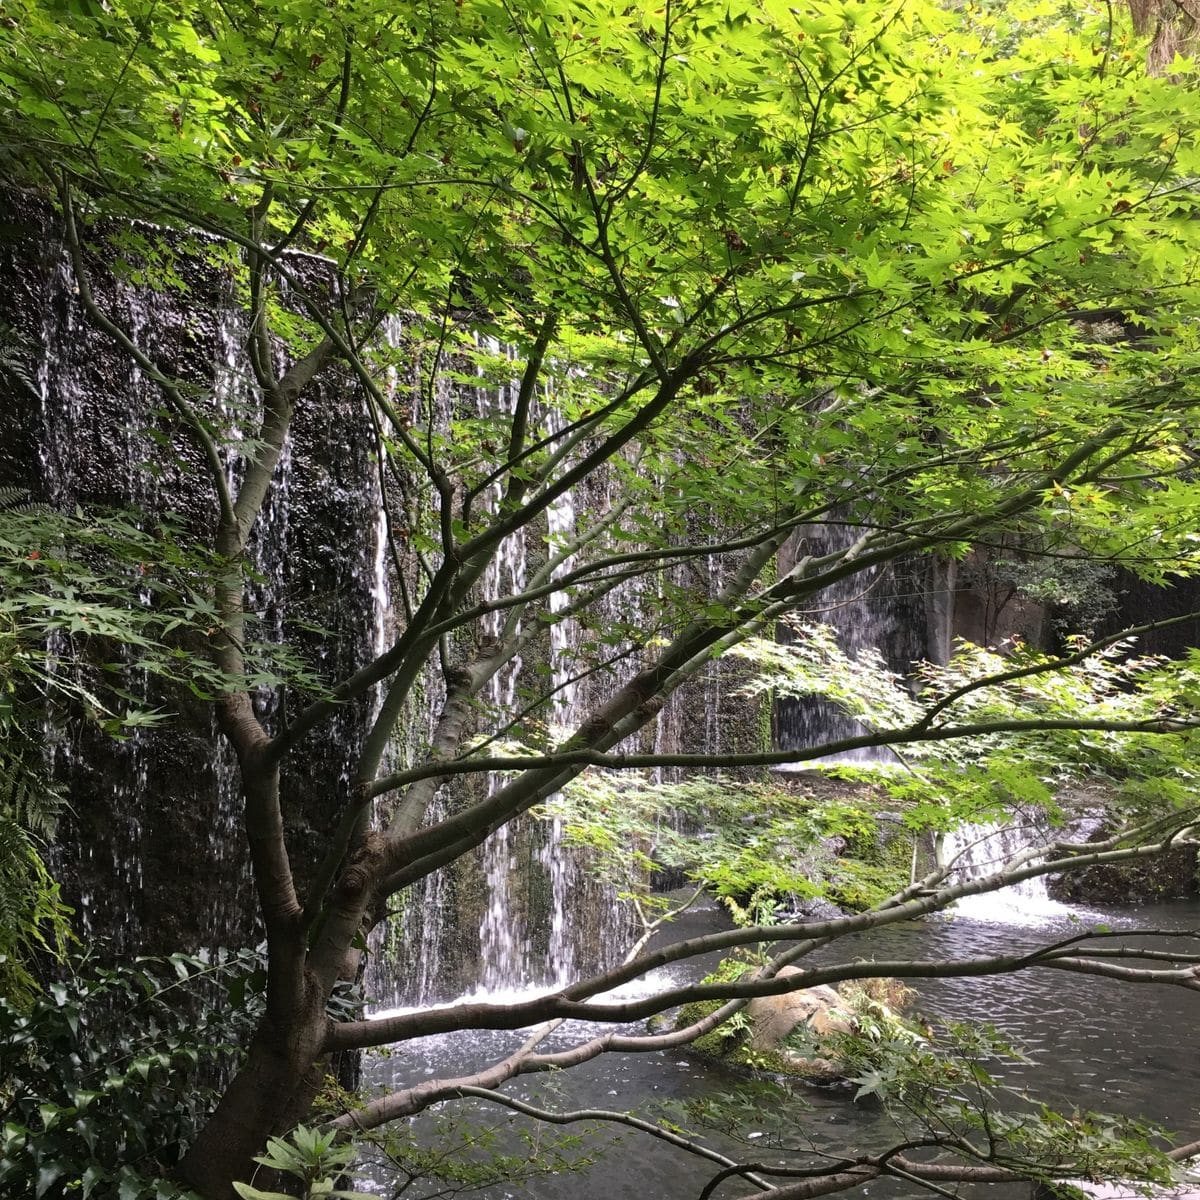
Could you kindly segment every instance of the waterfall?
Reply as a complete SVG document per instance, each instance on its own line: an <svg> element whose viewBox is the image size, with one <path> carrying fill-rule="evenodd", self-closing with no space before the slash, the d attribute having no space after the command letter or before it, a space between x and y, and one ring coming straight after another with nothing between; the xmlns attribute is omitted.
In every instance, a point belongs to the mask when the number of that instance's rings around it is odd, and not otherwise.
<svg viewBox="0 0 1200 1200"><path fill-rule="evenodd" d="M474 854L418 882L399 899L398 910L376 934L367 988L377 1003L395 1006L443 1001L466 993L505 993L563 983L576 968L606 966L623 948L624 920L614 913L615 897L584 870L576 854L563 846L561 823L526 817L499 828ZM480 698L487 715L478 732L489 735L530 704L530 688L549 697L531 716L554 737L576 725L592 695L575 683L577 626L570 618L532 626L513 618L510 633L537 633L492 676ZM513 413L519 390L517 352L491 339L476 336L475 347L499 372L477 365L475 386L447 382L446 373L424 378L414 351L405 352L405 337L415 344L420 331L406 331L400 318L391 318L381 330L388 357L384 370L390 396L400 408L413 403L415 424L445 428L462 413ZM607 503L568 492L551 504L543 524L515 532L501 543L480 584L481 598L492 601L524 591L534 573L562 551L576 531L583 510L602 515ZM392 745L395 764L409 764L425 750L445 693L441 672L430 668L422 683L425 703L409 712ZM441 786L427 817L435 822L503 785L502 779L460 777ZM531 408L531 426L552 434L558 430L554 409L539 395ZM484 617L480 631L485 642L494 643L504 634L510 611L501 609ZM550 614L560 614L570 601L557 593L546 601ZM484 498L493 512L501 500L500 484L494 484ZM552 567L551 578L561 578L573 565L569 558ZM431 492L420 500L426 512L435 512L438 498ZM461 360L452 360L459 380L466 374ZM457 650L470 655L479 648L465 643ZM414 364L407 377L396 362Z"/></svg>
<svg viewBox="0 0 1200 1200"><path fill-rule="evenodd" d="M561 821L532 821L526 818L501 827L483 843L483 867L488 895L480 923L481 970L477 980L485 990L510 992L532 986L558 986L567 982L581 961L595 967L609 964L620 949L602 936L604 912L613 914L608 926L618 931L623 927L612 891L588 877L573 853L563 846ZM519 690L524 667L534 666L534 691L544 691L549 700L537 714L552 738L566 734L583 716L581 688L575 683L578 628L574 621L561 615L571 599L559 591L548 598L549 614L559 618L548 624L547 648L529 651L544 662L527 663L517 655L491 679L489 698L498 722L517 714L528 701ZM548 508L544 529L523 529L503 541L485 576L482 593L487 600L520 593L528 586L531 564L555 560L577 532L577 496L567 492ZM520 385L515 378L477 400L479 410L513 413ZM541 396L534 402L532 416L550 434L561 432L562 421ZM500 639L507 619L503 609L486 620L486 633ZM515 361L515 352L492 341L483 347L494 357ZM550 569L550 578L559 579L572 568L571 555ZM580 920L580 908L601 914L601 920ZM488 778L489 793L503 782ZM496 484L492 505L498 504L501 492ZM511 633L519 633L522 625L514 619ZM592 943L586 951L581 943L587 938Z"/></svg>
<svg viewBox="0 0 1200 1200"><path fill-rule="evenodd" d="M1007 862L1016 854L1048 843L1051 839L1047 823L1034 816L1010 822L989 824L965 824L943 836L938 857L941 864L953 865L956 879L966 881L981 879ZM1077 917L1081 910L1052 899L1048 893L1047 876L1037 876L1010 885L997 891L961 898L950 910L954 916L994 924L1032 925L1058 923ZM1079 840L1086 840L1095 823L1081 822L1078 827Z"/></svg>
<svg viewBox="0 0 1200 1200"><path fill-rule="evenodd" d="M146 511L158 506L159 480L144 467L154 456L154 446L140 430L134 414L150 409L147 383L127 365L117 378L125 403L117 419L104 421L91 401L95 364L84 351L89 332L78 304L69 257L62 245L52 240L43 244L40 266L48 301L40 310L39 346L64 348L65 354L40 353L34 373L38 394L39 454L22 481L48 503L67 511L101 493L108 503L132 504ZM120 743L111 743L89 728L68 728L49 713L46 720L45 759L49 775L56 780L103 772L100 787L111 787L112 803L104 821L91 826L91 812L81 812L76 791L69 792L65 824L87 829L69 855L60 842L51 849L53 868L77 876L76 906L80 931L86 939L101 938L120 951L137 944L147 886L145 845L146 829L138 810L150 786L155 736L141 727ZM47 644L49 666L69 686L87 681L95 669L77 659L67 637L55 634ZM133 338L143 346L154 336L154 325L140 296L118 287L115 296ZM150 682L142 671L129 671L124 682L129 692L145 707L155 707ZM131 576L131 591L141 604L149 601L149 593ZM103 477L95 469L103 462Z"/></svg>
<svg viewBox="0 0 1200 1200"><path fill-rule="evenodd" d="M487 990L497 990L525 980L538 971L530 936L527 907L521 903L515 827L511 823L503 825L486 840L483 850L487 900L480 924L481 984ZM493 601L525 591L527 584L527 538L523 529L503 540L486 570L482 588L485 600ZM498 723L518 713L518 685L524 663L519 653L502 666L489 682L489 699ZM512 621L512 635L520 635L522 623L502 609L485 618L485 631L496 643L502 642L507 622ZM511 414L516 401L517 384L501 385L495 397L495 408ZM489 796L504 786L502 777L488 775L487 790ZM491 493L493 512L500 502L502 485L495 483ZM486 412L492 398L481 395L478 409ZM495 356L502 348L491 339L486 347ZM504 353L511 361L512 351L505 347Z"/></svg>

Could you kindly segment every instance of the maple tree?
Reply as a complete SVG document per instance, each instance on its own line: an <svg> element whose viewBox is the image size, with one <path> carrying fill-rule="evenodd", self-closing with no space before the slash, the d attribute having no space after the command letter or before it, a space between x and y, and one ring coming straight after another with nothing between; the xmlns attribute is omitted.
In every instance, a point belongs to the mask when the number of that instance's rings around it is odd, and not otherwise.
<svg viewBox="0 0 1200 1200"><path fill-rule="evenodd" d="M1140 45L1110 14L1076 7L851 3L431 4L398 13L391 2L67 3L4 0L0 167L9 183L55 197L82 305L162 394L162 435L200 451L211 491L212 614L198 666L239 764L246 830L269 958L266 1012L242 1068L177 1170L205 1196L226 1196L268 1138L306 1118L328 1055L438 1031L570 1017L622 1022L701 996L738 1002L785 986L775 959L757 980L683 988L633 1005L592 1002L596 992L692 949L660 951L527 1004L462 1006L376 1021L330 1017L326 1002L358 970L363 934L382 919L390 898L446 867L591 768L750 766L800 761L831 749L658 752L639 740L667 699L717 658L877 564L930 555L954 558L1001 536L1034 540L1046 552L1120 563L1154 581L1194 569L1199 495L1192 477L1197 337L1195 89L1189 69L1148 78ZM363 435L413 498L388 515L400 599L395 639L343 679L306 679L286 723L255 712L258 666L248 660L247 562L292 425L316 379L347 372L364 397ZM216 414L95 299L89 248L107 236L101 217L205 232L244 313L244 356L258 396L252 411ZM347 703L377 701L322 863L298 886L284 833L280 768ZM604 634L554 665L592 689L574 728L547 735L555 689L544 687L515 712L488 702L488 686L523 653L568 621ZM943 876L840 925L740 929L720 943L829 936L939 909L967 887ZM552 507L598 480L605 500L576 501L574 528L551 538L539 568L503 593L484 597L481 583L511 538L540 538ZM481 1074L365 1104L342 1124L363 1127L550 1063L532 1050ZM990 726L941 702L892 729L870 729L851 744L976 736ZM432 382L452 371L512 383L504 398L446 412ZM430 672L446 689L429 738L394 762L394 731L424 699ZM1145 711L1095 721L1113 732L1187 737L1188 721ZM150 283L170 276L170 253L141 234L121 246ZM503 781L442 814L431 806L438 788L491 773ZM1195 810L1175 795L1153 822L1154 845L1190 830ZM780 549L814 526L842 531L834 548L780 562ZM1032 711L1003 719L1005 732L1034 733L1087 720ZM1143 855L1149 843L1120 836L1076 859ZM293 251L324 256L329 287L308 285ZM636 583L642 601L620 622L604 604ZM984 888L1051 868L1045 861L999 869ZM388 313L404 313L408 334L397 347L379 336ZM421 381L407 397L388 380L414 364ZM715 560L721 567L684 584L676 569ZM624 1041L604 1035L573 1054L578 1061Z"/></svg>

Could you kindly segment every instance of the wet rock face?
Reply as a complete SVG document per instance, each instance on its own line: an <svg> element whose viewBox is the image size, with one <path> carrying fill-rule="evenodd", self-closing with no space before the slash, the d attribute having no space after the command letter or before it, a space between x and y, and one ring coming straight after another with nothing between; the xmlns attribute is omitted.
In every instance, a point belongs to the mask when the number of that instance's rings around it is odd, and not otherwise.
<svg viewBox="0 0 1200 1200"><path fill-rule="evenodd" d="M108 943L113 952L158 952L218 944L241 945L256 938L249 873L241 835L235 764L216 733L210 705L188 693L136 676L130 682L145 704L174 714L168 723L117 743L80 721L47 730L48 757L70 803L56 867L85 937ZM6 389L0 400L5 418L0 448L0 484L20 485L55 506L135 507L149 519L170 513L187 536L206 541L214 527L214 498L200 449L162 415L159 391L82 309L58 226L50 210L35 199L6 196L10 217L0 230L0 324L10 327L38 394ZM323 677L336 678L363 662L375 629L375 523L378 495L362 399L346 379L329 372L302 396L289 448L276 472L265 518L266 536L251 550L260 579L250 597L265 641L286 635ZM112 239L127 231L116 225L94 231L99 252L88 260L89 277L100 306L219 423L222 409L257 403L240 345L245 336L230 277L210 241L153 231L186 287L153 291L113 270ZM349 707L300 750L284 778L289 841L301 874L312 865L350 771L349 754L364 729L366 706ZM263 716L277 723L283 696L264 690L256 700ZM323 288L321 263L296 260L307 287Z"/></svg>
<svg viewBox="0 0 1200 1200"><path fill-rule="evenodd" d="M1179 847L1163 855L1151 859L1127 863L1089 867L1051 877L1048 882L1048 891L1051 898L1067 903L1085 905L1139 906L1193 898L1200 894L1200 869L1195 848ZM1109 833L1102 831L1094 835L1092 840L1099 840Z"/></svg>

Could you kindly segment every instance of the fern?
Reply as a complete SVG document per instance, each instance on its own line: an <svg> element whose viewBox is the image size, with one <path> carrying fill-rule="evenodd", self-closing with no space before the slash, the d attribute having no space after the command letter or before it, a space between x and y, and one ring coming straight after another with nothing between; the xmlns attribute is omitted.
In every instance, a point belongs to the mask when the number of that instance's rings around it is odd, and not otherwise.
<svg viewBox="0 0 1200 1200"><path fill-rule="evenodd" d="M32 500L28 489L17 486L0 486L0 518L10 514L19 514L31 516L44 516L53 515L55 511L51 506Z"/></svg>
<svg viewBox="0 0 1200 1200"><path fill-rule="evenodd" d="M33 835L49 839L55 836L58 818L65 803L61 786L53 784L46 778L40 764L32 763L18 753L0 751L0 818L8 816L17 821ZM0 737L5 730L0 721Z"/></svg>
<svg viewBox="0 0 1200 1200"><path fill-rule="evenodd" d="M73 939L69 919L72 911L62 903L58 884L50 876L33 835L9 813L0 812L0 990L16 1002L28 1002L37 989L33 963L41 952L61 959Z"/></svg>
<svg viewBox="0 0 1200 1200"><path fill-rule="evenodd" d="M62 903L59 887L47 870L42 854L43 844L53 837L64 802L62 792L47 779L35 731L39 728L36 717L25 711L21 700L30 689L37 693L36 679L30 677L30 647L13 615L6 614L0 633L0 991L18 1004L29 1004L37 990L36 963L45 955L61 959L72 939L70 923L71 910ZM28 490L20 487L0 486L0 528L37 517L47 511L45 506L30 502ZM0 373L10 372L0 331Z"/></svg>
<svg viewBox="0 0 1200 1200"><path fill-rule="evenodd" d="M0 324L0 380L16 384L19 388L36 397L38 391L36 383L30 370L27 358L29 343L24 337L7 325Z"/></svg>

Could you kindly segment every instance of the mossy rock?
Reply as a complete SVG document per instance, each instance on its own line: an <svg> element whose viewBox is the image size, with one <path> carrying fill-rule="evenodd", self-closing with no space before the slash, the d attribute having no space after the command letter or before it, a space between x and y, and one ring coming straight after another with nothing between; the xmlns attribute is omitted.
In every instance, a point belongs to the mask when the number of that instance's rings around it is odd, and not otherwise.
<svg viewBox="0 0 1200 1200"><path fill-rule="evenodd" d="M887 1004L889 1000L898 1005L906 996L906 990L892 981L881 981L871 990L855 984L844 994L824 985L779 995L755 998L731 1020L696 1039L688 1048L691 1052L736 1068L798 1078L810 1083L828 1084L845 1081L846 1066L832 1045L827 1053L822 1046L854 1034L858 1030L859 1012L869 1007L873 1021L894 1021L899 1028L903 1023ZM681 1009L674 1026L682 1029L714 1013L720 1001L694 1002ZM747 974L748 963L727 960L705 982L729 981ZM802 973L795 967L782 968L779 977Z"/></svg>

